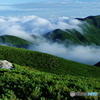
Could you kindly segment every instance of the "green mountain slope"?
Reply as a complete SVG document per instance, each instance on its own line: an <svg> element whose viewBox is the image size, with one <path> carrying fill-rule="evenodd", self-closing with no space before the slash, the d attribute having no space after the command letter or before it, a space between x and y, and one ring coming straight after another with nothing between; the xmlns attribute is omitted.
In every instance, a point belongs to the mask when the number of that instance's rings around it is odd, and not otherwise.
<svg viewBox="0 0 100 100"><path fill-rule="evenodd" d="M86 21L91 24L100 29L100 15L96 15L98 16L89 16L85 18L77 18L77 19L82 21Z"/></svg>
<svg viewBox="0 0 100 100"><path fill-rule="evenodd" d="M0 46L0 59L5 59L11 62L18 64L22 66L28 66L32 68L34 68L38 70L52 73L59 74L67 75L68 74L75 76L84 76L89 77L100 78L100 68L93 66L87 65L72 61L64 59L59 57L44 53L34 51L30 51L25 49L16 48L4 46Z"/></svg>
<svg viewBox="0 0 100 100"><path fill-rule="evenodd" d="M90 16L85 18L84 17L84 22L86 22L86 23L80 26L83 30L83 33L86 39L92 44L93 43L97 45L100 45L100 26L99 28L100 24L100 16Z"/></svg>
<svg viewBox="0 0 100 100"><path fill-rule="evenodd" d="M53 41L53 42L57 42L64 43L67 45L65 46L72 44L76 44L89 45L93 44L100 45L100 22L99 24L100 20L100 16L91 16L87 17L82 19L83 18L75 18L81 21L83 23L78 25L80 27L81 31L74 28L72 29L60 30L62 29L57 29L53 31L49 32L44 35L44 37Z"/></svg>
<svg viewBox="0 0 100 100"><path fill-rule="evenodd" d="M100 98L100 96L79 96L71 97L70 94L71 91L80 92L98 92L100 95L100 68L95 66L91 66L79 63L61 58L59 57L44 53L33 51L28 50L20 48L10 47L4 46L0 46L0 59L5 59L13 63L14 67L14 69L12 70L0 69L0 100L99 100Z"/></svg>
<svg viewBox="0 0 100 100"><path fill-rule="evenodd" d="M100 96L79 96L71 97L70 94L71 91L80 92L96 92L100 93L100 79L97 79L85 77L79 76L63 75L59 75L43 72L41 72L32 68L26 67L27 66L22 66L15 64L14 63L15 69L11 70L8 70L0 69L0 100L99 100L100 98Z"/></svg>
<svg viewBox="0 0 100 100"><path fill-rule="evenodd" d="M31 43L28 41L18 37L9 35L2 35L4 36L0 36L0 44L4 44L9 46L20 47L24 48L32 44L33 43Z"/></svg>
<svg viewBox="0 0 100 100"><path fill-rule="evenodd" d="M72 29L73 30L66 29L66 31L59 29L57 29L44 35L44 37L53 41L54 43L55 41L61 43L65 43L66 45L69 44L85 44L86 41L88 44L88 40L83 36L85 35L83 35L77 31L78 30Z"/></svg>

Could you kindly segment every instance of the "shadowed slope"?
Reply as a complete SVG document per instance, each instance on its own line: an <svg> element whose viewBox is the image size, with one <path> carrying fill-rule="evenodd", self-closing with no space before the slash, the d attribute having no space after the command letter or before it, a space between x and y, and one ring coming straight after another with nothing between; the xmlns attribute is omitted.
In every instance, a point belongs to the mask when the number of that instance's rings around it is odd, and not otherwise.
<svg viewBox="0 0 100 100"><path fill-rule="evenodd" d="M100 67L100 61L93 66L97 66Z"/></svg>

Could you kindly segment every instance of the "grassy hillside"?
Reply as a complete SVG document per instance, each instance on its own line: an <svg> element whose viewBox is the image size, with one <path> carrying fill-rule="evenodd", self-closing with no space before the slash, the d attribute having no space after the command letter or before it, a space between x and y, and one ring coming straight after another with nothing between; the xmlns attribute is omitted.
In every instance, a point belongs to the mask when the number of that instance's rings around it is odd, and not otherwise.
<svg viewBox="0 0 100 100"><path fill-rule="evenodd" d="M76 44L81 44L81 42L78 38L78 37L72 34L68 34L70 33L74 33L70 31L72 30L68 30L64 31L60 29L57 29L51 32L46 33L48 34L44 34L44 37L48 39L53 40L54 43L55 41L58 42L62 43L65 42L71 44L75 43ZM69 40L71 41L65 41L66 39ZM60 41L59 42L59 40L60 40Z"/></svg>
<svg viewBox="0 0 100 100"><path fill-rule="evenodd" d="M28 66L32 68L34 68L41 71L53 73L57 74L61 74L65 75L69 74L75 76L82 76L89 77L100 78L100 68L93 66L87 65L72 61L64 59L59 57L44 53L42 53L34 51L28 51L30 50L16 48L4 46L0 46L0 59L5 59L13 63L20 64L18 65L24 66Z"/></svg>
<svg viewBox="0 0 100 100"><path fill-rule="evenodd" d="M89 23L100 29L100 15L96 16L89 16L83 19L85 20Z"/></svg>
<svg viewBox="0 0 100 100"><path fill-rule="evenodd" d="M100 16L89 16L85 18L84 17L84 22L87 22L85 23L84 24L80 26L82 28L83 32L83 33L85 37L90 43L91 45L93 43L97 45L100 45L100 26L99 28L100 24Z"/></svg>
<svg viewBox="0 0 100 100"><path fill-rule="evenodd" d="M23 39L15 36L7 35L3 35L1 36L0 37L0 44L5 44L10 46L19 47L26 47L30 45L31 43L26 40Z"/></svg>
<svg viewBox="0 0 100 100"><path fill-rule="evenodd" d="M67 45L72 44L76 44L89 45L93 44L100 45L100 16L91 16L87 17L82 19L83 18L76 18L82 22L82 24L77 25L79 26L81 30L73 29L75 28L71 29L61 30L62 29L57 29L53 31L47 33L43 36L46 37L46 38L57 42L61 41L59 42L64 43Z"/></svg>
<svg viewBox="0 0 100 100"><path fill-rule="evenodd" d="M11 47L4 46L0 46L0 59L5 59L13 63L14 67L14 69L12 70L0 69L0 100L99 100L100 98L100 96L80 96L70 97L70 93L71 91L80 92L98 92L100 95L100 68L95 66L91 66L83 64L68 60L55 56L52 55L29 50Z"/></svg>
<svg viewBox="0 0 100 100"><path fill-rule="evenodd" d="M100 93L100 79L91 78L79 76L63 75L58 75L44 72L40 72L40 71L33 69L35 68L31 68L24 66L20 66L14 63L15 69L11 70L8 70L0 69L0 100L99 100L100 98L100 96L80 96L70 97L70 93L71 91L80 92L96 92Z"/></svg>

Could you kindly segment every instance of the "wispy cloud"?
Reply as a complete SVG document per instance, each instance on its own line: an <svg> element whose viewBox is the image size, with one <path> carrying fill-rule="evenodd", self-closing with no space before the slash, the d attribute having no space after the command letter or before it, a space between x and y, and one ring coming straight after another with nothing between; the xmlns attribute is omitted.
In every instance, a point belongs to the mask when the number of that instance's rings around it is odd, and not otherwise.
<svg viewBox="0 0 100 100"><path fill-rule="evenodd" d="M49 19L47 19L35 16L27 16L11 17L5 17L1 16L0 19L0 28L1 34L4 33L2 34L18 35L18 33L20 37L22 33L23 33L23 34L27 32L27 34L40 34L38 35L42 34L41 35L46 33L55 29L63 29L63 30L67 28L72 29L70 28L74 28L79 29L79 27L77 25L82 23L80 22L79 21L74 19L70 19L67 17L57 17L55 18L53 17ZM23 35L22 36L23 38Z"/></svg>
<svg viewBox="0 0 100 100"><path fill-rule="evenodd" d="M25 3L13 4L9 4L7 5L1 4L0 8L1 8L0 12L4 15L35 15L43 17L48 17L52 15L66 16L71 17L85 17L91 15L97 15L99 14L99 10L98 10L100 7L100 2L96 1L86 2L70 0L61 0L58 2L53 1L39 2L31 2Z"/></svg>
<svg viewBox="0 0 100 100"><path fill-rule="evenodd" d="M95 10L96 8L97 10L100 5L100 2L88 2L74 1L76 2L72 1L68 0L69 1L64 0L60 2L33 2L31 3L17 4L11 6L15 9L21 9L19 10L24 9L28 10L31 9L29 10L33 9L37 9L38 13L44 14L44 16L46 15L51 16L49 15L54 15L69 16L75 16L75 17L77 16L81 17L80 16L84 17L90 15L97 14L98 16L99 12L97 11L91 11L91 9ZM43 9L43 12L39 11L40 8L40 10ZM36 12L35 14L37 15ZM46 13L43 13L44 12Z"/></svg>

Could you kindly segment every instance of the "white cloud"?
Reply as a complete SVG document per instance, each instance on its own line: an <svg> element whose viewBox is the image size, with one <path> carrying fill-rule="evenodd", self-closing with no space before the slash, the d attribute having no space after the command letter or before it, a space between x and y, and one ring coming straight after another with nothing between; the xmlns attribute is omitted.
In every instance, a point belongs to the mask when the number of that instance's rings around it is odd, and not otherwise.
<svg viewBox="0 0 100 100"><path fill-rule="evenodd" d="M0 22L4 22L6 21L2 18L0 18Z"/></svg>
<svg viewBox="0 0 100 100"><path fill-rule="evenodd" d="M30 46L29 49L32 50L38 51L51 54L61 57L63 57L63 58L75 61L86 64L93 65L100 61L100 55L99 57L100 51L100 47L97 48L93 46L80 46L82 45L75 46L71 46L66 48L64 45L56 43L52 43L45 41L46 42L42 42L38 45L34 46Z"/></svg>
<svg viewBox="0 0 100 100"><path fill-rule="evenodd" d="M17 17L8 17L8 22L16 22L21 20Z"/></svg>
<svg viewBox="0 0 100 100"><path fill-rule="evenodd" d="M66 29L75 28L79 30L78 24L81 24L81 22L80 22L75 19L69 19L69 18L64 16L62 17L56 17L56 20L52 18L53 19L49 19L41 18L33 15L31 16L12 16L6 17L0 16L0 34L3 35L7 34L8 35L12 35L20 37L25 39L32 40L32 37L29 35L41 35L56 29L64 29L62 30Z"/></svg>

